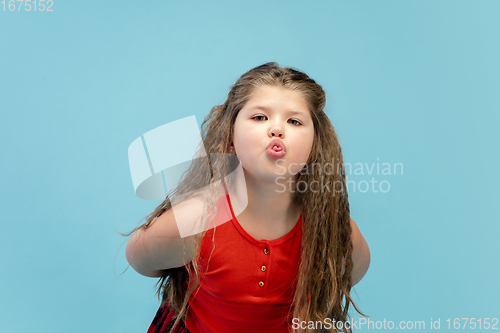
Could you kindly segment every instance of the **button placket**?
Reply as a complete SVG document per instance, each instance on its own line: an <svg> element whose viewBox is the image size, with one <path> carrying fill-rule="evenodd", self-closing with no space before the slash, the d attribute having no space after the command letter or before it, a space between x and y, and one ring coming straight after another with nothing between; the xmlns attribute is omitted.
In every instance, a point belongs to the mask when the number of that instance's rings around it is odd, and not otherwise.
<svg viewBox="0 0 500 333"><path fill-rule="evenodd" d="M269 263L270 258L269 254L270 252L269 248L269 244L266 243L263 249L262 248L263 254L262 263L260 267L259 268L260 271L258 275L259 277L258 285L259 287L261 296L265 297L265 291L264 286L266 285L267 277L267 271Z"/></svg>

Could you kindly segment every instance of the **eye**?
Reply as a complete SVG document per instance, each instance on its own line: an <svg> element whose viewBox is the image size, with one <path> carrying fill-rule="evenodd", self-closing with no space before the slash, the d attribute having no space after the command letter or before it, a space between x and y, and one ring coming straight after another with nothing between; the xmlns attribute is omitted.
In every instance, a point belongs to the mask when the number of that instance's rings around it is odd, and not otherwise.
<svg viewBox="0 0 500 333"><path fill-rule="evenodd" d="M266 116L262 115L258 115L253 117L250 119L254 119L258 121L262 121L265 120L261 118L267 118ZM294 119L290 119L289 122L294 122L296 123L292 123L296 126L299 126L303 124L299 121ZM260 119L257 119L258 118Z"/></svg>
<svg viewBox="0 0 500 333"><path fill-rule="evenodd" d="M257 115L259 116L254 116L252 119L264 117L265 119L265 116L261 115Z"/></svg>
<svg viewBox="0 0 500 333"><path fill-rule="evenodd" d="M293 119L291 119L289 120L292 121L293 121L297 123L295 126L298 126L302 124L297 120Z"/></svg>

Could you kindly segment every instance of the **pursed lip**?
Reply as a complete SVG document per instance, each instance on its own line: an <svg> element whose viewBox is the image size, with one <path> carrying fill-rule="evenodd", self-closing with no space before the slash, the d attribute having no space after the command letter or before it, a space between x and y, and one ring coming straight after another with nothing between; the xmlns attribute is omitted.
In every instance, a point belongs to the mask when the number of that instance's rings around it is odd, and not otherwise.
<svg viewBox="0 0 500 333"><path fill-rule="evenodd" d="M279 139L273 139L268 146L267 149L272 149L272 147L276 145L277 146L282 148L282 150L286 152L286 149L284 143Z"/></svg>

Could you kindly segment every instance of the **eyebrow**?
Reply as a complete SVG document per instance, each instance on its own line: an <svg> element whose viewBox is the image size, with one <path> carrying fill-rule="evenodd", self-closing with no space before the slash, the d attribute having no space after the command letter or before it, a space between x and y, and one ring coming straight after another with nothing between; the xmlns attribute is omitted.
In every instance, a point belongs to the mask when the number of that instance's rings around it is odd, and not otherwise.
<svg viewBox="0 0 500 333"><path fill-rule="evenodd" d="M293 111L287 111L288 114L299 115L306 116L309 114L305 113L306 112L291 110ZM265 106L255 106L250 109L260 109L267 112L271 112L273 111L269 108Z"/></svg>

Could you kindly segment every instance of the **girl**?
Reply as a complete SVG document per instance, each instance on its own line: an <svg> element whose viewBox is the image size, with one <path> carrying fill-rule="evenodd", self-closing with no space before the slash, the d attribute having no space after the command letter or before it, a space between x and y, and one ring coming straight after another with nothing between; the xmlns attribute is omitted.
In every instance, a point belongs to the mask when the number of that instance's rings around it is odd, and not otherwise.
<svg viewBox="0 0 500 333"><path fill-rule="evenodd" d="M147 219L146 223L132 231L126 250L127 260L134 269L145 276L159 277L158 296L162 295L161 305L147 333L168 332L327 332L350 331L349 325L342 325L349 319L348 310L350 303L362 315L350 297L350 290L366 273L371 259L367 243L349 214L349 204L341 149L335 131L323 110L326 102L325 94L320 85L303 73L271 62L247 71L232 87L224 104L213 108L202 124L203 149L211 156L208 168L202 158L195 159L179 185ZM179 229L201 222L204 226L203 232L181 238ZM242 172L241 177L225 177L237 174L238 166ZM215 219L227 223L214 223Z"/></svg>

